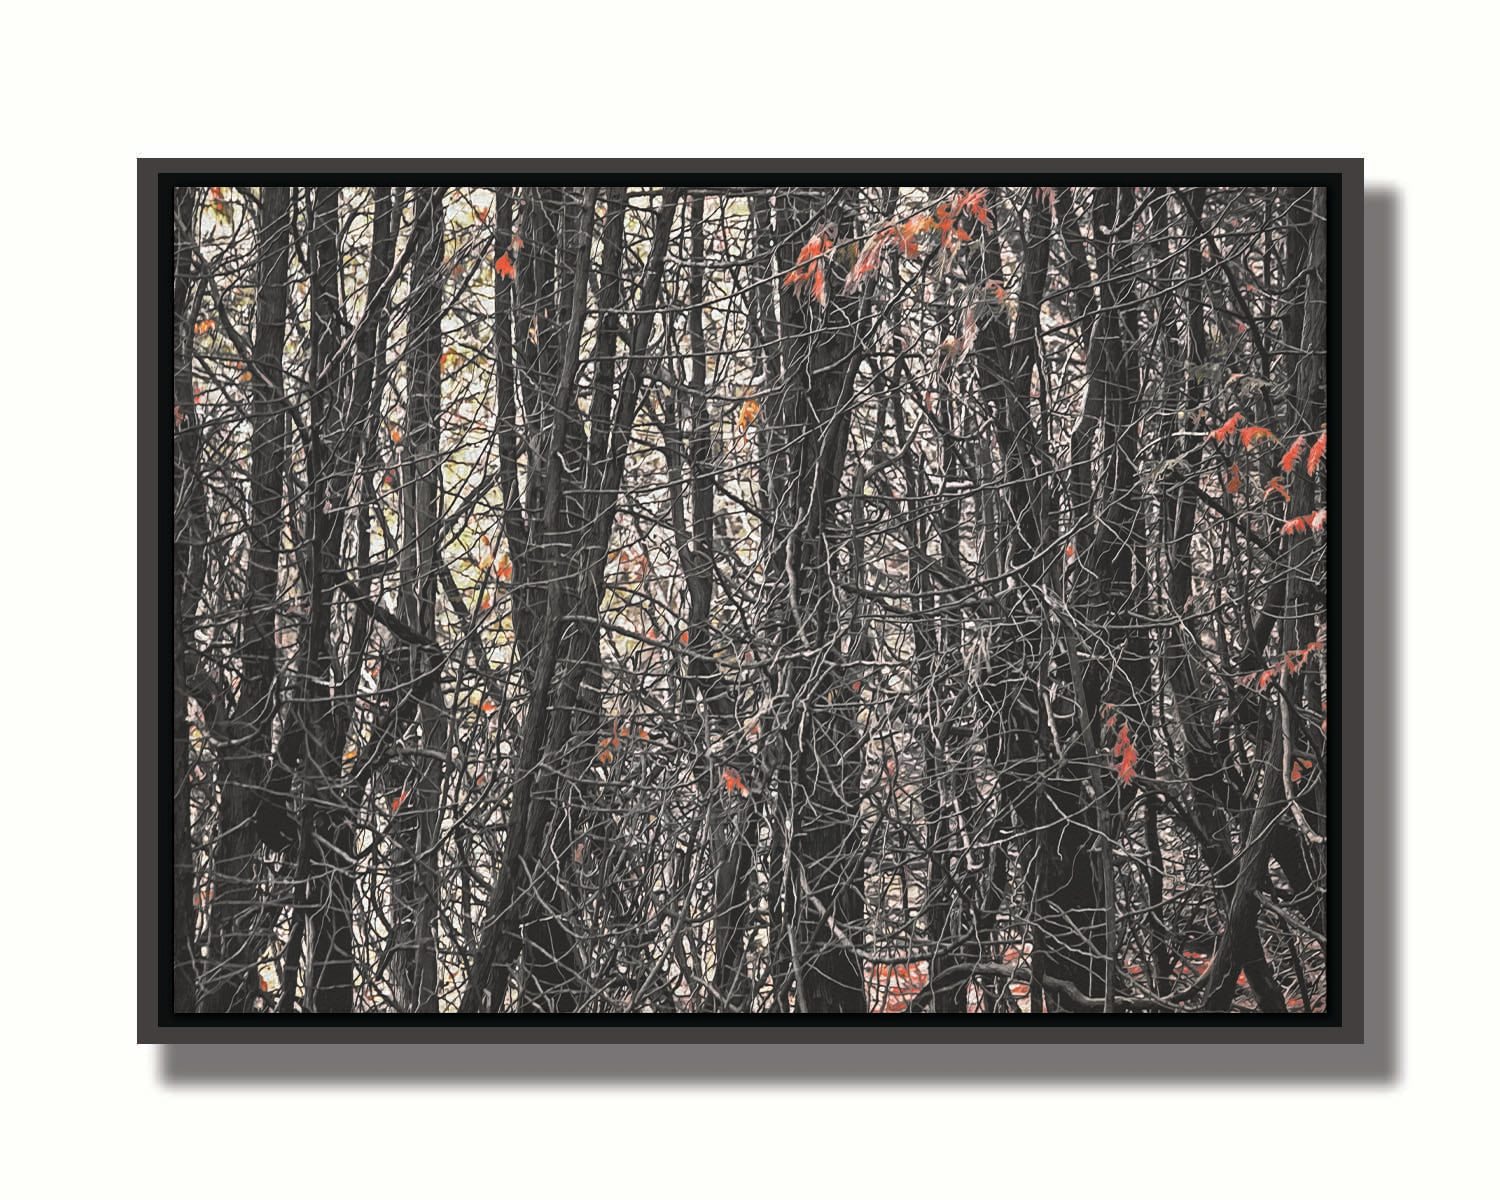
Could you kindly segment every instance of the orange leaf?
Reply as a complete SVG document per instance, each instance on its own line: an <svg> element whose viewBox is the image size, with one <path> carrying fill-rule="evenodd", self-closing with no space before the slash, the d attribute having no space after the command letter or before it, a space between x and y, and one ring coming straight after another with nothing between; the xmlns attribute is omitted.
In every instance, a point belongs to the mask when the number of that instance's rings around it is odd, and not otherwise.
<svg viewBox="0 0 1500 1200"><path fill-rule="evenodd" d="M744 783L738 771L731 768L723 771L723 780L726 791L732 794L737 792L745 796L749 795L749 789Z"/></svg>
<svg viewBox="0 0 1500 1200"><path fill-rule="evenodd" d="M827 299L826 280L821 258L834 247L831 234L821 233L813 235L800 252L793 270L789 272L782 287L793 287L795 294L805 296L809 290L822 306L826 307Z"/></svg>
<svg viewBox="0 0 1500 1200"><path fill-rule="evenodd" d="M1319 509L1312 513L1297 517L1289 520L1284 524L1282 532L1288 534L1322 530L1326 523L1326 509Z"/></svg>
<svg viewBox="0 0 1500 1200"><path fill-rule="evenodd" d="M495 267L497 271L503 278L514 279L516 276L516 270L508 252L503 254L496 260Z"/></svg>
<svg viewBox="0 0 1500 1200"><path fill-rule="evenodd" d="M485 699L481 705L481 711L487 715L496 712L497 705L491 700Z"/></svg>
<svg viewBox="0 0 1500 1200"><path fill-rule="evenodd" d="M877 231L867 242L851 270L843 290L846 295L856 290L859 283L877 268L884 248L896 238L896 231L889 226Z"/></svg>
<svg viewBox="0 0 1500 1200"><path fill-rule="evenodd" d="M494 568L495 573L498 579L509 581L513 575L513 567L507 555L502 555L499 560L495 563Z"/></svg>
<svg viewBox="0 0 1500 1200"><path fill-rule="evenodd" d="M1327 446L1326 429L1319 437L1309 452L1307 460L1307 472L1309 476L1313 475L1318 464L1326 454Z"/></svg>
<svg viewBox="0 0 1500 1200"><path fill-rule="evenodd" d="M1257 426L1251 426L1243 429L1240 433L1243 446L1248 450L1255 441L1268 439L1274 442L1280 442L1268 428Z"/></svg>
<svg viewBox="0 0 1500 1200"><path fill-rule="evenodd" d="M194 334L203 334L212 331L215 327L215 321L209 317L196 323L194 329Z"/></svg>
<svg viewBox="0 0 1500 1200"><path fill-rule="evenodd" d="M987 193L987 188L980 188L962 194L955 199L954 210L959 213L967 212L985 226L991 223L984 203Z"/></svg>
<svg viewBox="0 0 1500 1200"><path fill-rule="evenodd" d="M851 684L851 689L857 693L861 688L861 681L856 679Z"/></svg>
<svg viewBox="0 0 1500 1200"><path fill-rule="evenodd" d="M1233 434L1243 418L1243 413L1235 412L1224 424L1209 434L1214 440L1221 443Z"/></svg>
<svg viewBox="0 0 1500 1200"><path fill-rule="evenodd" d="M1240 466L1236 462L1232 467L1227 481L1225 485L1225 491L1230 494L1238 493L1242 484Z"/></svg>
<svg viewBox="0 0 1500 1200"><path fill-rule="evenodd" d="M1291 473L1305 445L1306 436L1299 436L1281 460L1281 472L1286 473Z"/></svg>
<svg viewBox="0 0 1500 1200"><path fill-rule="evenodd" d="M409 795L409 790L403 790L399 796L392 800L391 805L391 811L394 813L398 811Z"/></svg>
<svg viewBox="0 0 1500 1200"><path fill-rule="evenodd" d="M393 443L399 444L402 439L402 432L399 428L393 427L390 432L390 436Z"/></svg>
<svg viewBox="0 0 1500 1200"><path fill-rule="evenodd" d="M1113 749L1117 776L1122 784L1130 784L1136 776L1136 764L1138 760L1138 754L1130 738L1128 723L1122 721Z"/></svg>
<svg viewBox="0 0 1500 1200"><path fill-rule="evenodd" d="M1263 499L1268 499L1273 493L1279 493L1285 501L1290 501L1290 496L1280 477L1275 477L1270 482L1265 489L1263 495Z"/></svg>
<svg viewBox="0 0 1500 1200"><path fill-rule="evenodd" d="M760 404L753 398L745 401L740 410L737 420L738 427L743 433L760 412Z"/></svg>
<svg viewBox="0 0 1500 1200"><path fill-rule="evenodd" d="M905 258L915 258L919 253L917 238L919 234L926 231L932 227L931 218L925 215L905 221L896 236L897 245Z"/></svg>
<svg viewBox="0 0 1500 1200"><path fill-rule="evenodd" d="M680 635L678 641L685 646L689 644L690 636L690 630L684 630Z"/></svg>

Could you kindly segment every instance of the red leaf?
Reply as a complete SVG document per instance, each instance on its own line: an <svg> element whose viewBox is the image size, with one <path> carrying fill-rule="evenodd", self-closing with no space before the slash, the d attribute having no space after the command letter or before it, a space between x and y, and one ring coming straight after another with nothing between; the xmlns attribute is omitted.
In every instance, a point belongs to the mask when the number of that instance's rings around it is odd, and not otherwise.
<svg viewBox="0 0 1500 1200"><path fill-rule="evenodd" d="M1233 434L1243 419L1243 413L1235 412L1223 425L1211 432L1208 436L1221 443Z"/></svg>
<svg viewBox="0 0 1500 1200"><path fill-rule="evenodd" d="M1306 439L1305 435L1298 437L1291 447L1283 457L1280 465L1282 473L1290 473L1295 465L1302 452Z"/></svg>
<svg viewBox="0 0 1500 1200"><path fill-rule="evenodd" d="M1130 784L1136 776L1136 764L1138 760L1138 754L1131 740L1128 723L1121 721L1113 750L1116 774L1122 784Z"/></svg>
<svg viewBox="0 0 1500 1200"><path fill-rule="evenodd" d="M1321 531L1325 526L1327 517L1326 509L1319 509L1312 513L1297 517L1289 520L1284 524L1282 532L1286 534L1292 534L1310 531Z"/></svg>
<svg viewBox="0 0 1500 1200"><path fill-rule="evenodd" d="M1307 460L1307 472L1309 476L1313 475L1315 469L1326 453L1327 447L1326 429L1319 437L1309 452Z"/></svg>
<svg viewBox="0 0 1500 1200"><path fill-rule="evenodd" d="M496 260L495 267L497 271L503 278L514 279L516 276L516 270L508 252L503 254Z"/></svg>
<svg viewBox="0 0 1500 1200"><path fill-rule="evenodd" d="M1249 449L1256 440L1268 439L1274 442L1280 442L1268 428L1257 426L1251 426L1242 430L1240 435L1244 448Z"/></svg>
<svg viewBox="0 0 1500 1200"><path fill-rule="evenodd" d="M1285 501L1289 502L1290 498L1289 494L1280 477L1275 477L1270 482L1265 489L1263 493L1263 499L1268 499L1273 493L1279 493Z"/></svg>
<svg viewBox="0 0 1500 1200"><path fill-rule="evenodd" d="M967 212L983 225L991 224L984 201L987 195L987 188L980 188L959 195L954 202L954 211L958 213Z"/></svg>
<svg viewBox="0 0 1500 1200"><path fill-rule="evenodd" d="M827 299L826 279L822 262L822 257L833 249L832 234L825 231L811 237L799 254L796 265L786 278L782 287L792 287L796 295L805 296L809 290L822 306L826 307Z"/></svg>
<svg viewBox="0 0 1500 1200"><path fill-rule="evenodd" d="M489 715L496 711L497 705L491 700L485 699L481 705L481 710L484 714Z"/></svg>
<svg viewBox="0 0 1500 1200"><path fill-rule="evenodd" d="M1232 465L1231 471L1225 486L1225 491L1230 494L1236 493L1240 490L1241 484L1241 472L1238 463Z"/></svg>
<svg viewBox="0 0 1500 1200"><path fill-rule="evenodd" d="M844 294L850 294L857 289L860 282L877 268L884 248L896 238L896 231L890 226L879 230L869 239L850 272L843 289Z"/></svg>
<svg viewBox="0 0 1500 1200"><path fill-rule="evenodd" d="M409 795L409 790L403 790L399 796L392 800L391 805L391 811L394 813L398 811Z"/></svg>

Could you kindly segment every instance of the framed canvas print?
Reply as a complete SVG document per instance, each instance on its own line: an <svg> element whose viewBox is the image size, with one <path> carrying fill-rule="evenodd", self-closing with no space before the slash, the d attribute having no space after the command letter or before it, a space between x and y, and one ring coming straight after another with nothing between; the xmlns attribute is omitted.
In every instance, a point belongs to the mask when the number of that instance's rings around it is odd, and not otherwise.
<svg viewBox="0 0 1500 1200"><path fill-rule="evenodd" d="M1005 1041L1067 1038L1353 1042L1363 1037L1359 644L1359 549L1362 172L1360 162L143 162L140 167L143 702L140 1035L145 1040L601 1038Z"/></svg>

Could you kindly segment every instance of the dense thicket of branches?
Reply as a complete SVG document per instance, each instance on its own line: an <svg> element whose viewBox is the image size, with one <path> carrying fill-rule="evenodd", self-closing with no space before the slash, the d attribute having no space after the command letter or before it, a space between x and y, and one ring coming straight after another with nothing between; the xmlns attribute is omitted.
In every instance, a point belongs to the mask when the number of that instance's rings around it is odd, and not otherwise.
<svg viewBox="0 0 1500 1200"><path fill-rule="evenodd" d="M180 1011L451 1012L1316 1011L1326 996L1326 194L1314 188L1151 186L986 188L185 187L174 195L174 864L175 1003Z"/></svg>

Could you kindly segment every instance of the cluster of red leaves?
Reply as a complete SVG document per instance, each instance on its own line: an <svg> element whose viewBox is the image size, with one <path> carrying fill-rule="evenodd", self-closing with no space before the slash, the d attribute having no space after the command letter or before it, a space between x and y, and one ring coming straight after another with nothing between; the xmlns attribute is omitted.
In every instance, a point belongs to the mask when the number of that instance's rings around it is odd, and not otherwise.
<svg viewBox="0 0 1500 1200"><path fill-rule="evenodd" d="M738 771L732 768L726 768L723 773L723 782L726 792L731 794L738 793L747 797L751 794Z"/></svg>
<svg viewBox="0 0 1500 1200"><path fill-rule="evenodd" d="M852 294L867 277L877 269L883 252L887 246L897 244L901 241L901 236L893 226L887 226L876 231L867 241L850 272L843 289L843 294ZM911 242L912 252L917 251L914 237Z"/></svg>
<svg viewBox="0 0 1500 1200"><path fill-rule="evenodd" d="M516 268L512 255L517 253L524 245L523 239L518 235L514 235L511 240L510 249L501 255L495 262L495 269L502 278L511 279L516 279Z"/></svg>
<svg viewBox="0 0 1500 1200"><path fill-rule="evenodd" d="M870 965L870 983L875 995L875 1012L886 1013L897 1013L907 1011L911 1003L928 983L928 966L925 962L891 964L875 963Z"/></svg>
<svg viewBox="0 0 1500 1200"><path fill-rule="evenodd" d="M828 294L824 260L834 247L834 242L831 232L825 231L811 237L799 254L793 270L788 273L782 287L792 287L794 293L803 298L810 292L820 305L826 307Z"/></svg>
<svg viewBox="0 0 1500 1200"><path fill-rule="evenodd" d="M934 212L933 223L938 232L944 249L951 250L961 243L971 241L971 235L957 224L958 218L966 214L970 215L982 225L990 225L990 220L985 205L986 189L981 188L956 195L952 201L939 204Z"/></svg>
<svg viewBox="0 0 1500 1200"><path fill-rule="evenodd" d="M1238 682L1243 686L1263 690L1284 666L1290 675L1298 673L1305 665L1309 657L1323 647L1323 640L1320 636L1301 649L1287 651L1279 662L1258 672L1239 677Z"/></svg>
<svg viewBox="0 0 1500 1200"><path fill-rule="evenodd" d="M1114 769L1121 784L1129 785L1135 778L1138 753L1131 740L1128 722L1124 721L1113 709L1113 705L1106 705L1104 710L1110 714L1104 725L1105 732L1115 732L1116 737L1111 751L1114 759Z"/></svg>
<svg viewBox="0 0 1500 1200"><path fill-rule="evenodd" d="M1282 529L1283 534L1293 534L1311 531L1320 531L1324 529L1327 517L1326 508L1287 520Z"/></svg>
<svg viewBox="0 0 1500 1200"><path fill-rule="evenodd" d="M852 268L843 288L844 294L852 294L877 268L887 248L893 248L906 258L915 258L920 252L918 238L925 233L937 231L944 249L951 249L961 243L971 240L971 235L958 224L959 218L967 215L986 227L992 223L986 207L987 189L982 188L956 194L951 200L939 204L932 214L921 214L896 225L885 226L875 231L864 245ZM997 299L1004 296L1004 289L997 285L994 289Z"/></svg>
<svg viewBox="0 0 1500 1200"><path fill-rule="evenodd" d="M601 748L597 756L600 763L607 765L613 761L615 754L627 740L633 737L643 741L649 741L649 731L638 728L633 730L627 726L622 726L616 720L612 725L612 733L600 739L599 744Z"/></svg>
<svg viewBox="0 0 1500 1200"><path fill-rule="evenodd" d="M1242 425L1244 421L1243 413L1236 411L1219 427L1211 431L1205 436L1213 438L1216 442L1223 443L1237 434L1244 448L1248 450L1258 441L1265 440L1280 443L1272 431L1264 427L1252 425Z"/></svg>
<svg viewBox="0 0 1500 1200"><path fill-rule="evenodd" d="M1327 437L1325 429L1312 445L1307 454L1306 469L1309 476L1314 474L1319 463L1327 453ZM1294 468L1307 442L1307 434L1298 437L1280 461L1282 473L1290 473Z"/></svg>

